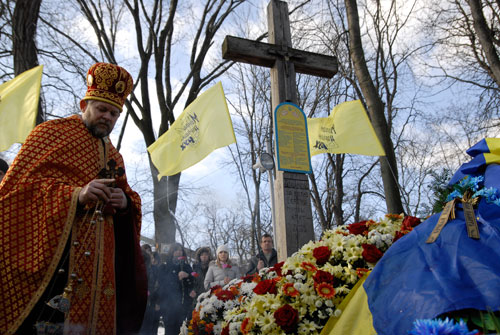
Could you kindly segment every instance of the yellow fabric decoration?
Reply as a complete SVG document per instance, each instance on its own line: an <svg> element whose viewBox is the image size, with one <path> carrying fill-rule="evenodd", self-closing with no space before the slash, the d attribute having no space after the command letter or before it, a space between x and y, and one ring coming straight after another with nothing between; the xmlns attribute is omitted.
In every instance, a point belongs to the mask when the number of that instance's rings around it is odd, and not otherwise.
<svg viewBox="0 0 500 335"><path fill-rule="evenodd" d="M0 85L0 151L5 151L14 143L23 143L30 132L35 127L40 90L43 65L40 65L22 73L14 78Z"/></svg>
<svg viewBox="0 0 500 335"><path fill-rule="evenodd" d="M370 273L367 273L363 278L358 281L351 291L338 307L343 312L339 317L331 316L320 335L377 335L373 325L372 315L369 309L367 295L364 289L363 284Z"/></svg>
<svg viewBox="0 0 500 335"><path fill-rule="evenodd" d="M185 109L175 122L171 125L170 129L157 139L148 149L152 161L159 172L158 181L163 176L169 176L174 175L190 167L200 161L216 149L236 142L233 128L222 85L220 81L202 94Z"/></svg>
<svg viewBox="0 0 500 335"><path fill-rule="evenodd" d="M311 156L323 153L328 153L337 154L344 153L357 154L371 156L384 156L385 152L376 134L360 100L345 102L334 107L328 118L307 118L308 125L309 143Z"/></svg>

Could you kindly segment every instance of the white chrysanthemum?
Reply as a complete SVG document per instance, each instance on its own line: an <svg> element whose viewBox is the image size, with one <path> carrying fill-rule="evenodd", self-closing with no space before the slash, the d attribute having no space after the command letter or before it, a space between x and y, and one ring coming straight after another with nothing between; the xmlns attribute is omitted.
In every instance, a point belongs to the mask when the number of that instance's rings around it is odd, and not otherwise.
<svg viewBox="0 0 500 335"><path fill-rule="evenodd" d="M216 334L220 334L222 331L222 324L220 323L216 323L213 328L213 333Z"/></svg>
<svg viewBox="0 0 500 335"><path fill-rule="evenodd" d="M328 299L325 301L325 305L328 307L333 307L334 305L332 301Z"/></svg>
<svg viewBox="0 0 500 335"><path fill-rule="evenodd" d="M331 272L330 269L328 270L329 272L334 274L335 277L341 277L344 271L343 267L342 266L338 264L331 267Z"/></svg>
<svg viewBox="0 0 500 335"><path fill-rule="evenodd" d="M299 323L298 329L298 333L301 334L308 334L315 333L320 327L313 322L308 320L304 320Z"/></svg>
<svg viewBox="0 0 500 335"><path fill-rule="evenodd" d="M319 308L323 305L323 303L321 299L317 299L315 302L316 307Z"/></svg>
<svg viewBox="0 0 500 335"><path fill-rule="evenodd" d="M305 277L302 273L296 273L294 276L295 279L300 281L304 281L306 279L306 275Z"/></svg>
<svg viewBox="0 0 500 335"><path fill-rule="evenodd" d="M380 221L378 225L376 226L376 230L378 231L382 234L387 234L387 233L391 234L394 232L395 232L394 226L392 223L392 221L386 218L386 219Z"/></svg>
<svg viewBox="0 0 500 335"><path fill-rule="evenodd" d="M304 294L302 295L301 296L301 302L306 305L312 306L316 307L315 303L318 298L319 297L315 294Z"/></svg>
<svg viewBox="0 0 500 335"><path fill-rule="evenodd" d="M340 316L342 312L340 309L336 309L334 313L332 314L336 317L340 317Z"/></svg>
<svg viewBox="0 0 500 335"><path fill-rule="evenodd" d="M292 271L298 268L299 268L303 261L303 256L297 253L293 253L295 254L293 255L286 260L282 268L282 272L285 273L290 270L292 270Z"/></svg>
<svg viewBox="0 0 500 335"><path fill-rule="evenodd" d="M335 292L338 294L342 294L346 295L352 290L346 286L348 285L343 285L341 286L335 287ZM333 306L328 306L331 307Z"/></svg>
<svg viewBox="0 0 500 335"><path fill-rule="evenodd" d="M353 284L354 284L359 280L359 276L358 278L356 271L351 269L352 270L346 271L345 276L346 283L347 282Z"/></svg>
<svg viewBox="0 0 500 335"><path fill-rule="evenodd" d="M200 310L200 318L205 318L206 315L209 315L215 313L215 309L213 305L214 304L208 304L203 306Z"/></svg>
<svg viewBox="0 0 500 335"><path fill-rule="evenodd" d="M298 289L301 294L308 295L315 295L315 292L314 287L312 281L311 282L307 282L300 286L300 290Z"/></svg>
<svg viewBox="0 0 500 335"><path fill-rule="evenodd" d="M320 242L310 241L304 245L303 246L300 250L299 252L305 255L306 256L311 256L314 248L318 247Z"/></svg>
<svg viewBox="0 0 500 335"><path fill-rule="evenodd" d="M252 282L250 283L242 283L240 289L242 293L247 295L252 293L254 288L256 287L257 283Z"/></svg>
<svg viewBox="0 0 500 335"><path fill-rule="evenodd" d="M264 305L263 306L265 310L275 310L281 307L282 303L278 295L267 295L266 296L262 296L266 298L264 301Z"/></svg>
<svg viewBox="0 0 500 335"><path fill-rule="evenodd" d="M273 314L274 313L268 312L266 311L256 319L255 320L255 324L261 327L262 331L267 332L271 330L273 328L275 321Z"/></svg>
<svg viewBox="0 0 500 335"><path fill-rule="evenodd" d="M241 327L241 323L243 322L233 322L235 323L230 323L229 327L229 331L230 335L238 335Z"/></svg>
<svg viewBox="0 0 500 335"><path fill-rule="evenodd" d="M345 260L350 263L352 263L359 259L361 255L357 252L357 248L353 247L349 247L351 248L346 249L343 256L344 260Z"/></svg>
<svg viewBox="0 0 500 335"><path fill-rule="evenodd" d="M223 308L224 302L222 301L217 299L217 301L216 299L213 303L213 307L217 309L221 308L222 306Z"/></svg>
<svg viewBox="0 0 500 335"><path fill-rule="evenodd" d="M373 230L368 233L368 241L369 243L374 245L378 248L380 248L384 246L384 242L382 238L383 235L378 232L379 231Z"/></svg>
<svg viewBox="0 0 500 335"><path fill-rule="evenodd" d="M229 300L225 302L225 306L224 307L225 311L227 311L231 310L238 305L237 301L233 300Z"/></svg>
<svg viewBox="0 0 500 335"><path fill-rule="evenodd" d="M202 300L203 300L209 297L210 295L210 291L206 291L208 292L201 293L198 297L197 300L198 304L197 302L197 308L199 304Z"/></svg>
<svg viewBox="0 0 500 335"><path fill-rule="evenodd" d="M392 242L394 238L394 234L390 233L392 234L385 234L380 237L382 237L382 241L387 245L393 244L392 243Z"/></svg>

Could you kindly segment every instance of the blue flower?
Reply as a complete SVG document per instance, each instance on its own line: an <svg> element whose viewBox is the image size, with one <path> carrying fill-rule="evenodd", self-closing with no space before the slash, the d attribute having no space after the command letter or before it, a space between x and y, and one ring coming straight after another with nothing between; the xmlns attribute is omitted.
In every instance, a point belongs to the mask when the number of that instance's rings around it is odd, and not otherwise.
<svg viewBox="0 0 500 335"><path fill-rule="evenodd" d="M449 194L446 200L446 202L450 201L456 198L462 198L463 196L463 194L457 190L454 190L453 192Z"/></svg>
<svg viewBox="0 0 500 335"><path fill-rule="evenodd" d="M456 324L453 320L445 319L446 320L436 319L427 319L417 320L414 322L414 326L412 330L407 333L410 335L473 335L478 333L478 330L469 331L466 324L461 320Z"/></svg>
<svg viewBox="0 0 500 335"><path fill-rule="evenodd" d="M487 203L492 203L500 207L500 191L492 187L488 188L483 188L484 176L480 176L472 177L467 174L464 178L454 185L454 191L449 194L446 200L447 202L452 200L456 198L461 199L468 189L474 192L471 198L482 197L486 199Z"/></svg>

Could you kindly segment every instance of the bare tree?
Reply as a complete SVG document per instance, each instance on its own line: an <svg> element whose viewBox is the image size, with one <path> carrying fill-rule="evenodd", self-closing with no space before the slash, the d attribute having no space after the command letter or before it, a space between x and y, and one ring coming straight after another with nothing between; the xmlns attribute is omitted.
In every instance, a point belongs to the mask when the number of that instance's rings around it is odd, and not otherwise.
<svg viewBox="0 0 500 335"><path fill-rule="evenodd" d="M237 118L233 118L235 131L239 138L237 147L230 150L233 166L237 171L246 199L250 220L251 253L256 253L258 243L262 234L261 207L262 203L261 186L263 175L259 169L252 169L260 154L267 151L266 146L266 141L272 138L272 130L270 114L270 97L268 93L270 89L269 77L266 69L238 64L232 70L228 75L234 85L233 89L237 97L229 100Z"/></svg>
<svg viewBox="0 0 500 335"><path fill-rule="evenodd" d="M233 203L230 207L217 202L214 197L203 197L199 202L198 219L199 223L197 227L196 237L199 243L201 239L203 244L209 245L213 252L221 245L227 245L232 251L231 258L237 258L240 264L246 263L250 254L250 239L241 237L250 235L249 223L243 214L243 205L237 202Z"/></svg>
<svg viewBox="0 0 500 335"><path fill-rule="evenodd" d="M387 159L381 158L380 161L382 177L384 185L388 213L399 213L403 212L403 208L398 186L398 175L397 164L390 132L385 115L384 104L381 98L368 69L362 44L361 37L358 10L356 0L346 0L347 19L348 19L350 43L350 50L354 65L355 72L365 99L368 111L376 133L384 149Z"/></svg>
<svg viewBox="0 0 500 335"><path fill-rule="evenodd" d="M2 46L6 48L0 51L0 57L14 57L12 62L15 76L34 67L39 65L38 58L38 52L36 43L37 37L37 27L39 16L39 12L42 0L20 0L18 1L7 1L0 3L0 18L1 22L0 31L0 40L2 40ZM38 111L36 121L37 124L43 122L43 102L38 103ZM11 63L8 59L7 63Z"/></svg>
<svg viewBox="0 0 500 335"><path fill-rule="evenodd" d="M500 79L500 63L498 54L499 40L497 33L500 28L500 8L498 2L489 0L450 0L431 3L429 19L426 25L428 33L436 43L435 58L437 65L447 78L470 85L478 87L484 90L492 91L498 94Z"/></svg>
<svg viewBox="0 0 500 335"><path fill-rule="evenodd" d="M186 95L184 106L189 105L205 87L227 70L231 63L219 61L209 67L206 60L217 33L227 18L244 1L240 0L206 0L197 7L201 13L186 23L195 27L191 42L186 75L179 80L180 84L176 85L174 53L176 38L175 32L176 20L180 20L179 11L184 11L183 19L189 19L189 13L197 13L189 7L198 4L185 2L181 4L176 0L170 1L168 7L160 0L146 2L137 0L126 0L122 1L104 0L91 2L76 0L85 16L91 25L98 40L99 48L103 58L113 63L117 63L116 44L118 27L124 14L134 23L139 63L139 68L135 85L140 91L132 93L131 99L126 104L128 113L142 133L146 146L152 145L157 137L163 134L175 120L174 109ZM155 203L154 213L156 242L171 243L176 240L175 214L177 206L179 185L181 173L157 180L158 171L150 161L153 183ZM154 91L160 113L160 124L156 130L153 124L153 111L151 95ZM154 73L154 87L151 91L148 77Z"/></svg>

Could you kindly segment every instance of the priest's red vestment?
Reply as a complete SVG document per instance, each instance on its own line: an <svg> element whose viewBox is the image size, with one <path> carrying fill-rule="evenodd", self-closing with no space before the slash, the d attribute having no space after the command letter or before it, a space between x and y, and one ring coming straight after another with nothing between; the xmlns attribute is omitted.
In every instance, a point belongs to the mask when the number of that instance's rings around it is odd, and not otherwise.
<svg viewBox="0 0 500 335"><path fill-rule="evenodd" d="M64 323L65 334L113 334L138 330L141 323L146 301L147 284L144 266L139 245L141 218L141 205L139 195L130 188L124 175L116 177L116 186L122 189L127 196L129 204L125 213L110 213L106 211L99 217L91 206L80 207L77 202L80 189L94 179L98 178L99 173L113 159L119 167L123 167L123 158L108 140L93 137L77 115L67 118L45 122L34 129L19 152L6 176L0 185L0 334L13 334L30 312L48 286L49 281L58 271L57 267L62 257L69 257L68 283L72 283L69 294L70 308ZM70 247L69 256L63 256L63 252L68 242ZM52 292L55 296L63 292Z"/></svg>

